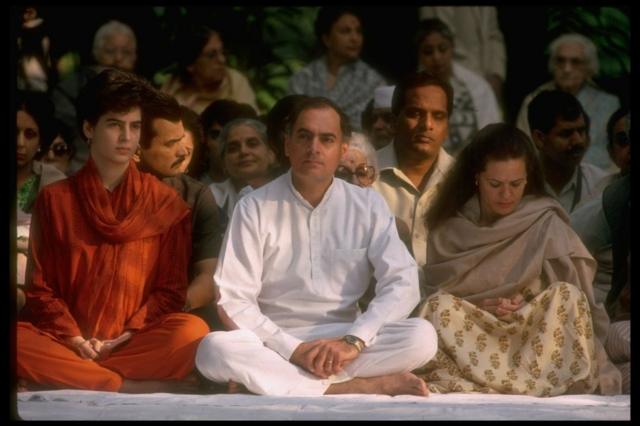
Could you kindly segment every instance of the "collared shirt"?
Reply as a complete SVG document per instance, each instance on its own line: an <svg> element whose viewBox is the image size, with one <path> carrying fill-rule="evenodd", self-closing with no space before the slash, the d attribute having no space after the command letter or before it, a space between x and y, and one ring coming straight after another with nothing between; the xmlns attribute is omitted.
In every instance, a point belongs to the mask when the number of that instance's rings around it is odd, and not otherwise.
<svg viewBox="0 0 640 426"><path fill-rule="evenodd" d="M545 188L547 192L558 200L567 213L571 213L578 206L583 202L601 193L603 189L601 182L609 176L607 172L593 165L583 161L575 171L568 183L557 193L545 180Z"/></svg>
<svg viewBox="0 0 640 426"><path fill-rule="evenodd" d="M361 60L357 60L340 67L336 78L335 85L331 88L327 88L326 84L329 74L326 63L326 57L324 56L313 61L295 73L289 80L288 94L301 94L309 96L320 96L328 98L335 102L345 113L349 117L351 126L356 130L361 128L361 115L367 104L373 97L375 88L386 84L384 78L372 68Z"/></svg>
<svg viewBox="0 0 640 426"><path fill-rule="evenodd" d="M398 236L393 218L381 196L369 188L361 188L335 178L321 201L314 209L295 188L289 172L244 196L237 204L226 234L214 279L221 291L219 304L239 328L252 330L268 346L288 360L302 340L288 333L287 329L339 323L353 323L348 333L359 337L368 345L374 342L378 330L386 323L406 318L419 301L417 266ZM372 277L376 279L376 296L361 315L357 303L366 290Z"/></svg>
<svg viewBox="0 0 640 426"><path fill-rule="evenodd" d="M606 128L609 117L621 106L618 97L603 91L599 89L590 83L586 83L576 96L590 119L590 123L589 132L591 141L583 160L611 173L619 171L618 167L613 162L610 157L607 150L608 138ZM527 134L531 135L527 114L528 106L535 96L545 90L553 90L557 88L554 82L550 81L538 87L531 93L525 97L517 117L516 125Z"/></svg>
<svg viewBox="0 0 640 426"><path fill-rule="evenodd" d="M247 185L237 192L230 179L227 179L222 182L214 182L209 185L209 187L219 208L226 213L228 219L232 218L233 211L239 199L254 189L249 185Z"/></svg>
<svg viewBox="0 0 640 426"><path fill-rule="evenodd" d="M584 202L570 214L571 225L574 230L591 254L597 261L598 265L593 284L594 298L597 303L604 303L607 295L611 287L611 280L613 271L612 244L611 231L604 213L602 195L591 198Z"/></svg>
<svg viewBox="0 0 640 426"><path fill-rule="evenodd" d="M438 184L452 165L454 160L444 149L440 150L437 160L433 165L432 173L424 189L420 191L402 171L399 167L395 149L395 141L377 151L380 170L379 178L371 186L384 197L391 211L396 218L405 222L411 233L411 251L419 266L421 277L419 281L423 282L422 275L422 267L426 264L427 252L427 229L425 223L425 214L437 190Z"/></svg>
<svg viewBox="0 0 640 426"><path fill-rule="evenodd" d="M192 250L191 267L195 263L205 259L217 258L219 253L226 224L216 203L213 196L207 186L185 174L180 174L176 176L162 178L162 181L175 189L192 210Z"/></svg>

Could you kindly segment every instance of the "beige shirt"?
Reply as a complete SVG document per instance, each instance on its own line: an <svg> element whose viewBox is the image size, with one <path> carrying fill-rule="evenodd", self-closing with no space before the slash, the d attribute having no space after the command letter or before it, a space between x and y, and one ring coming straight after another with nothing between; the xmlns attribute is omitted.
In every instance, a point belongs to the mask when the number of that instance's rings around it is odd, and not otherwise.
<svg viewBox="0 0 640 426"><path fill-rule="evenodd" d="M217 90L213 92L195 92L192 87L185 85L178 76L174 76L170 79L162 86L161 90L175 97L180 104L188 107L199 114L212 102L219 99L229 99L241 103L246 103L250 105L259 112L257 107L255 94L251 87L247 78L238 71L231 68L227 67L227 76Z"/></svg>
<svg viewBox="0 0 640 426"><path fill-rule="evenodd" d="M420 269L420 282L423 283L422 268L426 263L427 253L427 230L424 217L432 199L435 195L439 183L445 174L452 165L454 160L445 150L441 149L437 159L433 166L433 172L422 192L416 188L408 177L400 170L395 150L395 142L377 151L378 161L380 172L379 178L373 183L373 188L381 194L387 203L396 220L402 220L409 228L411 235L411 251Z"/></svg>

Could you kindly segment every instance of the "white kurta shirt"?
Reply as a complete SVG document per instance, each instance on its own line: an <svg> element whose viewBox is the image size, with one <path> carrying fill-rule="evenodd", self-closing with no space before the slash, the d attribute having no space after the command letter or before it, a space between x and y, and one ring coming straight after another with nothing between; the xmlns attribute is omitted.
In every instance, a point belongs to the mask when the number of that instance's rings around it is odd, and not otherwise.
<svg viewBox="0 0 640 426"><path fill-rule="evenodd" d="M244 196L237 204L226 234L214 279L220 290L220 305L239 328L251 330L269 347L288 359L302 341L285 330L336 323L353 323L348 333L360 337L367 345L372 344L379 329L386 323L406 318L419 301L418 273L416 264L398 236L394 219L381 196L372 189L362 188L335 178L320 202L314 209L293 186L290 171L270 183ZM376 295L365 313L360 314L357 302L367 289L373 275L376 280Z"/></svg>

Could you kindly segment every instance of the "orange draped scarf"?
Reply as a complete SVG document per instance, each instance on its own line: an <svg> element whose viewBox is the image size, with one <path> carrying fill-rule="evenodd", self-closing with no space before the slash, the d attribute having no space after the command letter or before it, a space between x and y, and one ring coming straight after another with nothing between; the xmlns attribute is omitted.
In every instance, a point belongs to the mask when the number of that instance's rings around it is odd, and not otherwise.
<svg viewBox="0 0 640 426"><path fill-rule="evenodd" d="M189 208L176 192L149 174L141 173L131 161L119 185L110 194L105 188L91 157L86 165L74 176L44 188L37 198L32 221L30 249L31 253L27 279L25 318L42 331L59 339L80 335L86 338L113 339L127 330L138 330L158 320L164 314L180 311L186 298L188 262L191 252L191 216Z"/></svg>

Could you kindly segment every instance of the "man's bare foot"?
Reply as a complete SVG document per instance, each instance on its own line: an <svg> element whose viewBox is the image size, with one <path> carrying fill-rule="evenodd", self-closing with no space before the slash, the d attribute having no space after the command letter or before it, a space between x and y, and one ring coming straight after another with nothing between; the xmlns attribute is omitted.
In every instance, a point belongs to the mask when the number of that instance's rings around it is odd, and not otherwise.
<svg viewBox="0 0 640 426"><path fill-rule="evenodd" d="M230 394L236 394L240 393L247 394L251 394L251 393L245 386L241 384L230 380L228 383L227 389L227 393Z"/></svg>
<svg viewBox="0 0 640 426"><path fill-rule="evenodd" d="M26 392L30 390L27 381L23 379L18 379L16 384L17 392Z"/></svg>
<svg viewBox="0 0 640 426"><path fill-rule="evenodd" d="M341 383L333 384L328 388L325 394L347 394L351 393L370 394L383 394L392 396L399 395L407 395L428 396L429 392L426 384L422 379L409 372L368 378L355 378L349 381Z"/></svg>

